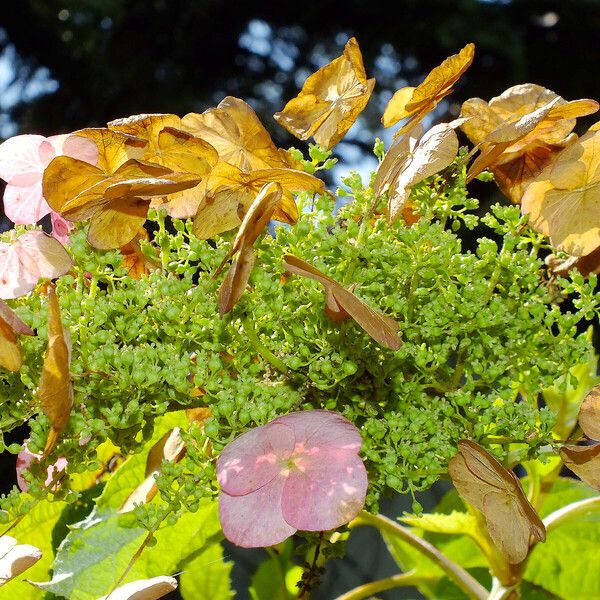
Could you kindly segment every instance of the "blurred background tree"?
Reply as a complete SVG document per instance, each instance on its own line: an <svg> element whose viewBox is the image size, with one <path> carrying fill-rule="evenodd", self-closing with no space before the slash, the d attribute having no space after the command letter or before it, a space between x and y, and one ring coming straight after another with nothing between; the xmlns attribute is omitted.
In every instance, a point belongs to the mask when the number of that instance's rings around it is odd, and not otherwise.
<svg viewBox="0 0 600 600"><path fill-rule="evenodd" d="M463 100L476 95L487 100L516 83L533 82L546 86L566 98L600 98L600 83L595 70L600 61L600 0L397 0L390 2L367 0L280 2L208 0L31 0L4 3L0 23L0 140L19 133L55 134L104 124L109 120L138 113L163 112L182 114L216 105L226 95L235 95L252 103L279 145L303 147L276 124L270 116L296 94L307 75L340 54L349 36L356 35L363 53L367 74L377 78L375 93L363 115L335 151L343 163L334 178L353 167L365 173L376 164L371 151L374 135L389 141L392 132L382 130L379 119L388 100L397 88L419 83L427 72L468 42L476 43L475 62L458 84L457 91L437 108L434 119L458 115ZM355 585L392 574L396 568L375 535L359 531L351 537L349 559L334 562L321 589L314 594L315 600L333 597ZM245 589L260 553L231 550L237 562L234 572L238 590ZM14 481L14 456L0 462L2 479L9 487ZM445 487L436 485L422 501L427 510L433 507ZM479 189L474 181L474 195L497 195L494 185ZM409 497L391 509L392 516L410 508ZM398 589L381 598L418 597L413 591L404 597ZM9 226L0 209L0 230ZM27 431L12 432L19 444ZM592 117L582 121L583 128L595 121Z"/></svg>

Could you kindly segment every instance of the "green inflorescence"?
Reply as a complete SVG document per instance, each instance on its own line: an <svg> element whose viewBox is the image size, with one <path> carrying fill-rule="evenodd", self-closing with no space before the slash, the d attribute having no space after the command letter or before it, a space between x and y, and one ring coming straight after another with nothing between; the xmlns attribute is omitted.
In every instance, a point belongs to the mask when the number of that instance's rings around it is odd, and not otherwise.
<svg viewBox="0 0 600 600"><path fill-rule="evenodd" d="M301 215L297 226L278 226L256 244L256 262L249 288L231 314L218 318L217 292L222 276L213 281L212 275L231 243L231 234L213 242L195 239L190 222L166 221L164 214L150 214L150 242L141 242L144 255L160 267L138 280L128 276L120 251L100 252L88 246L83 229L75 234L70 249L76 263L71 273L57 282L63 321L70 329L73 347L74 410L59 444L44 465L32 466L31 495L42 494L46 466L62 455L69 459L69 474L97 469L96 447L110 438L124 455L137 452L151 435L155 419L169 411L208 405L213 412L202 433L196 426L188 448L221 448L240 433L293 410L324 408L341 412L362 430L363 452L370 476L371 504L385 491L412 492L428 488L443 474L460 438L472 438L504 458L510 443L519 443L521 457L536 456L540 448L552 443L553 413L539 404L539 393L586 359L591 347L582 325L598 311L595 277L549 280L541 255L547 247L542 237L528 228L517 206L495 206L481 219L473 212L478 203L466 194L464 168L459 157L453 166L414 189L411 199L422 218L411 227L399 222L391 226L379 215L385 198L377 199L356 173L349 176L338 195L350 200L336 212L334 196L298 197ZM11 304L39 336L22 340L26 364L19 374L0 373L0 420L2 432L28 421L31 428L30 450L41 451L50 426L34 399L46 342L46 307L41 295L33 293ZM355 283L358 296L399 323L403 345L397 352L382 348L351 320L337 326L324 314L324 293L319 283L285 273L283 255L299 255L347 287ZM158 482L161 495L177 509L193 510L201 496L214 492L214 466L202 452L189 450L186 459L177 465L164 463ZM480 238L474 251L462 249L462 230L486 226L490 236ZM333 165L328 152L313 152L311 166ZM570 297L578 311L566 311L556 299ZM13 493L0 502L5 511L15 508ZM68 479L56 494L64 499L70 497ZM145 508L138 510L141 523L153 520Z"/></svg>

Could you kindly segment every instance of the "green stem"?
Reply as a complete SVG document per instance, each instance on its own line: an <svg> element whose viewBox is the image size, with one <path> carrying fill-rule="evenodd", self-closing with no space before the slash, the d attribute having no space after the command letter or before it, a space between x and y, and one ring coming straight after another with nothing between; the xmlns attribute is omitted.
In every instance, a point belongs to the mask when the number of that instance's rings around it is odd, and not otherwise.
<svg viewBox="0 0 600 600"><path fill-rule="evenodd" d="M374 515L362 510L358 517L348 525L351 528L363 525L369 525L375 527L381 531L402 539L433 562L462 590L471 600L486 600L489 594L487 590L464 569L448 558L430 543L411 532L408 528L403 527L390 519L381 515Z"/></svg>
<svg viewBox="0 0 600 600"><path fill-rule="evenodd" d="M576 517L594 512L600 511L600 496L597 496L572 503L557 510L550 514L543 520L547 533L560 526L566 522Z"/></svg>
<svg viewBox="0 0 600 600"><path fill-rule="evenodd" d="M254 349L259 353L262 358L276 369L283 374L289 374L289 370L286 364L261 343L255 330L253 325L246 319L242 319L242 328L248 340Z"/></svg>
<svg viewBox="0 0 600 600"><path fill-rule="evenodd" d="M409 586L413 587L432 582L432 578L427 576L420 576L413 573L415 572L409 572L400 574L359 586L340 596L335 600L360 600L371 597L375 594L392 589L400 587L405 587Z"/></svg>
<svg viewBox="0 0 600 600"><path fill-rule="evenodd" d="M362 216L362 219L356 239L354 255L349 264L342 281L343 285L347 285L352 282L357 263L360 247L368 229L369 225L369 218L375 207L378 199L377 198L372 202L367 204Z"/></svg>

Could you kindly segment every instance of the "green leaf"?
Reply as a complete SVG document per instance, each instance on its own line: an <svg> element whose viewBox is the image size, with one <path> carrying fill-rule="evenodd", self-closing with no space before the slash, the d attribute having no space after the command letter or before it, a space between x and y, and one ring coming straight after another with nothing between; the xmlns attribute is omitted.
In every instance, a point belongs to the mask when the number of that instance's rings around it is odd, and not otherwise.
<svg viewBox="0 0 600 600"><path fill-rule="evenodd" d="M233 563L224 561L223 556L223 549L221 545L215 543L207 547L193 556L189 557L178 566L183 572L180 578L179 590L184 600L195 600L203 598L214 600L230 600L235 595L231 588L230 575Z"/></svg>
<svg viewBox="0 0 600 600"><path fill-rule="evenodd" d="M138 526L132 514L118 515L114 509L100 509L96 508L88 518L74 526L59 548L54 565L54 575L51 582L37 584L43 589L72 600L93 600L108 593L127 567L131 559L142 544L147 534L146 530ZM184 514L174 526L164 526L155 533L156 544L145 549L122 583L162 575L171 575L179 570L180 566L193 558L202 556L204 552L222 539L217 514L217 504L211 501L205 501L197 512Z"/></svg>
<svg viewBox="0 0 600 600"><path fill-rule="evenodd" d="M411 526L427 532L446 534L454 534L459 535L464 534L472 536L476 530L477 526L477 522L474 516L465 512L453 511L449 514L439 513L434 513L424 514L420 517L410 516L402 517L401 521Z"/></svg>
<svg viewBox="0 0 600 600"><path fill-rule="evenodd" d="M525 573L526 579L565 600L600 599L600 554L597 550L600 546L600 514L592 513L550 531L545 544L537 544L530 556ZM570 503L598 495L593 489L582 483L574 480L562 479L557 481L551 494L546 498L541 511L543 517Z"/></svg>
<svg viewBox="0 0 600 600"><path fill-rule="evenodd" d="M66 502L51 502L44 500L36 504L33 508L16 527L8 533L20 543L34 545L42 551L42 557L35 565L13 580L0 588L0 600L39 600L40 592L22 579L34 580L48 577L54 556L54 551L52 545L52 530L59 519L66 505Z"/></svg>
<svg viewBox="0 0 600 600"><path fill-rule="evenodd" d="M293 543L290 539L278 546L278 552L270 552L270 557L261 563L252 578L249 592L252 600L291 600L297 596L298 590L296 584L300 579L303 572L302 568L295 564L292 559L293 555Z"/></svg>

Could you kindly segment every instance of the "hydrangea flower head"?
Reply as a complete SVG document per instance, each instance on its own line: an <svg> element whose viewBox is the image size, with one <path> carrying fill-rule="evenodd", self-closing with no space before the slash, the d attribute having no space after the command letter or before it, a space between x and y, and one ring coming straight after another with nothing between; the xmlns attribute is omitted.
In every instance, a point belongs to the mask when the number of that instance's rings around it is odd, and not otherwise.
<svg viewBox="0 0 600 600"><path fill-rule="evenodd" d="M352 520L364 505L368 481L365 467L358 453L361 446L361 436L355 426L339 414L322 409L288 414L243 434L224 448L217 462L217 477L222 490L219 500L219 514L224 535L234 544L244 547L263 547L280 543L298 530L311 531L324 531L334 529Z"/></svg>

